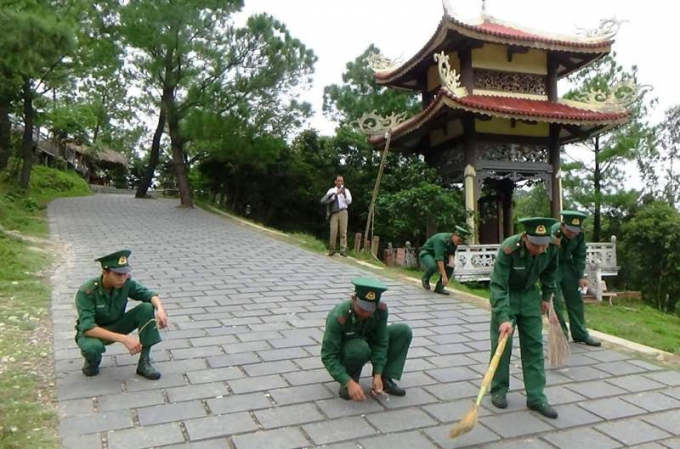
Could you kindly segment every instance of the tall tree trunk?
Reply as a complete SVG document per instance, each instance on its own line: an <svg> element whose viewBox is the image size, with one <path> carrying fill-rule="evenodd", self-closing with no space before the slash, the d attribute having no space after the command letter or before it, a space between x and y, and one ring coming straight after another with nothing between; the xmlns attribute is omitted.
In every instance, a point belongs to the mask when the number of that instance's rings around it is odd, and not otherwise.
<svg viewBox="0 0 680 449"><path fill-rule="evenodd" d="M600 146L599 137L596 137L594 149L595 157L594 180L595 202L594 225L593 242L599 242L601 237L601 205L602 201L601 186L601 170L599 158L600 150Z"/></svg>
<svg viewBox="0 0 680 449"><path fill-rule="evenodd" d="M30 79L25 78L23 84L22 93L23 101L24 123L24 131L22 141L23 164L20 179L20 186L25 189L29 189L30 177L32 169L34 156L33 140L34 117L32 84Z"/></svg>
<svg viewBox="0 0 680 449"><path fill-rule="evenodd" d="M11 123L9 117L10 103L6 97L0 95L0 171L7 167L11 151Z"/></svg>
<svg viewBox="0 0 680 449"><path fill-rule="evenodd" d="M176 177L179 189L181 206L188 208L193 208L193 203L188 178L187 169L185 161L183 145L184 144L179 127L179 119L174 96L172 96L166 105L167 109L169 131L171 142L172 154L176 172Z"/></svg>
<svg viewBox="0 0 680 449"><path fill-rule="evenodd" d="M160 109L158 123L153 137L149 161L147 169L137 189L135 196L137 198L145 198L151 185L160 156L160 145L166 121L165 102L162 99Z"/></svg>

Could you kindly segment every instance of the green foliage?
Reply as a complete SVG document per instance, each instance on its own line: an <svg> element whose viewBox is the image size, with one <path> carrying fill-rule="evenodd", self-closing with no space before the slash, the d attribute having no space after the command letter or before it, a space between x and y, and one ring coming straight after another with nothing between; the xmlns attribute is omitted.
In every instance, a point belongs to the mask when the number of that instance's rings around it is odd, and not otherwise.
<svg viewBox="0 0 680 449"><path fill-rule="evenodd" d="M406 112L408 117L414 115L420 111L420 102L417 94L379 86L376 82L374 73L365 60L372 53L381 53L375 45L371 44L364 52L353 61L347 63L346 70L343 74L343 85L332 85L325 87L324 94L323 111L331 118L337 121L342 125L346 125L350 122L357 119L364 113L375 111L380 115L387 116L396 113Z"/></svg>
<svg viewBox="0 0 680 449"><path fill-rule="evenodd" d="M628 281L633 289L640 290L645 301L662 311L670 313L674 312L677 304L680 299L680 213L673 207L663 202L654 202L643 207L623 228L624 238L622 242L622 252Z"/></svg>
<svg viewBox="0 0 680 449"><path fill-rule="evenodd" d="M513 194L514 203L514 209L513 213L516 221L515 226L516 230L523 228L516 223L519 218L532 217L547 217L551 216L550 207L550 195L546 188L545 184L541 183L537 183L527 189L515 190Z"/></svg>

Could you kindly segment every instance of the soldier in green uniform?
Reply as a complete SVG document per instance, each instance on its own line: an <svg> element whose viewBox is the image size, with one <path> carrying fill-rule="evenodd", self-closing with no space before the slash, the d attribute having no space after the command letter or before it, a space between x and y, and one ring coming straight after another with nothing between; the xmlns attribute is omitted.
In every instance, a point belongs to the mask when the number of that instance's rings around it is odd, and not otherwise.
<svg viewBox="0 0 680 449"><path fill-rule="evenodd" d="M388 313L386 304L380 301L381 295L388 288L373 278L356 278L352 280L355 287L355 293L350 300L345 301L335 307L328 315L321 350L322 362L334 380L340 383L339 396L346 400L365 401L365 394L359 383L363 366L370 360L373 368L372 393L375 397L382 392L396 396L404 396L406 392L393 381L401 378L413 332L407 324L387 325Z"/></svg>
<svg viewBox="0 0 680 449"><path fill-rule="evenodd" d="M434 292L445 295L450 294L444 289L453 275L455 264L454 258L457 247L465 242L465 238L471 234L469 230L460 226L455 226L455 232L451 233L439 233L430 237L422 247L419 255L421 262L425 268L425 272L422 278L422 285L426 290L430 290L430 278L438 271L440 274L440 278L435 287Z"/></svg>
<svg viewBox="0 0 680 449"><path fill-rule="evenodd" d="M600 347L601 343L596 339L590 336L585 325L585 309L581 292L581 288L587 288L588 284L584 273L586 262L586 248L585 237L582 231L583 222L587 215L577 211L565 210L561 212L563 222L552 225L551 232L559 249L559 267L557 277L557 288L555 298L555 305L556 313L564 333L568 338L568 331L563 310L565 303L569 319L569 326L573 340L591 346Z"/></svg>
<svg viewBox="0 0 680 449"><path fill-rule="evenodd" d="M545 381L542 328L542 314L548 311L550 299L555 290L555 280L557 268L557 248L551 241L550 228L557 220L550 218L526 218L519 221L525 228L525 232L508 238L502 244L495 262L490 284L490 299L492 310L490 333L491 333L491 354L493 355L501 336L513 333L513 322L517 327L519 332L522 367L528 407L549 418L557 418L557 412L550 406L544 393ZM512 336L510 336L490 389L493 405L502 409L508 406L506 395L509 388L509 371L512 348ZM541 293L536 287L538 281L541 285Z"/></svg>
<svg viewBox="0 0 680 449"><path fill-rule="evenodd" d="M159 329L167 326L167 317L159 296L129 277L131 268L128 262L131 251L122 250L97 259L102 266L102 275L84 283L79 289L76 295L78 318L76 326L76 341L85 360L82 370L86 376L96 376L99 372L99 366L106 345L117 342L123 344L131 354L141 353L136 373L154 381L162 376L150 363L150 348L161 341ZM128 298L143 302L126 313ZM139 338L127 335L136 329L139 333Z"/></svg>

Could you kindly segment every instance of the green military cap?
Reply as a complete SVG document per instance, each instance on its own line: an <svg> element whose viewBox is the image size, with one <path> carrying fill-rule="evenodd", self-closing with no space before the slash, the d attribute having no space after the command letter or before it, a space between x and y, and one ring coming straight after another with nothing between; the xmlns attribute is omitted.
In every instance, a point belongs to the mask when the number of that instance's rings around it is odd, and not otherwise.
<svg viewBox="0 0 680 449"><path fill-rule="evenodd" d="M580 233L582 229L583 221L587 218L586 214L578 211L568 210L564 210L560 212L562 216L562 221L567 229L572 232L576 233Z"/></svg>
<svg viewBox="0 0 680 449"><path fill-rule="evenodd" d="M551 240L550 231L551 226L557 222L557 220L553 218L536 217L526 218L518 220L523 226L530 242L537 245L545 245L549 244Z"/></svg>
<svg viewBox="0 0 680 449"><path fill-rule="evenodd" d="M125 249L107 255L94 260L100 262L102 269L108 270L123 274L128 273L132 270L128 262L131 252L130 250Z"/></svg>
<svg viewBox="0 0 680 449"><path fill-rule="evenodd" d="M456 225L455 228L455 233L464 238L469 236L472 234L471 233L468 229L461 226Z"/></svg>
<svg viewBox="0 0 680 449"><path fill-rule="evenodd" d="M351 280L355 287L355 291L357 298L357 304L364 310L368 312L374 312L383 292L387 290L387 286L386 286L376 279L366 277L364 278L355 278Z"/></svg>

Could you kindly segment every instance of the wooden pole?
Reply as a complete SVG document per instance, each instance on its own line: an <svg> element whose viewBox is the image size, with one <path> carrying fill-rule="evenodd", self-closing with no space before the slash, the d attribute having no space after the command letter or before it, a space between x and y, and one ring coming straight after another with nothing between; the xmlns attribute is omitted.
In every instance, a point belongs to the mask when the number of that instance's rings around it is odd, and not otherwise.
<svg viewBox="0 0 680 449"><path fill-rule="evenodd" d="M359 255L358 254L361 248L362 233L361 232L357 232L355 235L354 247L355 255Z"/></svg>
<svg viewBox="0 0 680 449"><path fill-rule="evenodd" d="M379 242L379 236L373 236L372 244L371 247L371 251L374 257L377 259L378 254Z"/></svg>
<svg viewBox="0 0 680 449"><path fill-rule="evenodd" d="M370 204L369 209L366 227L364 235L365 241L364 250L369 250L371 243L372 230L371 226L373 221L376 201L382 176L386 162L387 154L388 154L391 140L391 131L386 132L386 142L384 150L382 154L378 175L374 187Z"/></svg>

